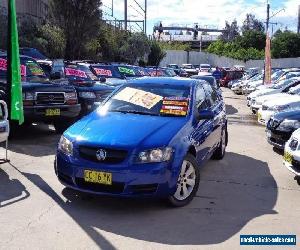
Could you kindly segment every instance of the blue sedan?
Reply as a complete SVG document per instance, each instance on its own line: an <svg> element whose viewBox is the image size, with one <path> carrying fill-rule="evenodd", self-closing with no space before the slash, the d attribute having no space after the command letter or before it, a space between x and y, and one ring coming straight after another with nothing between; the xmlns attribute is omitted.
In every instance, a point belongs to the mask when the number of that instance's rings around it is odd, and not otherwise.
<svg viewBox="0 0 300 250"><path fill-rule="evenodd" d="M184 206L192 200L198 189L200 178L199 168L210 158L221 160L224 156L228 139L227 126L227 121L223 99L207 82L192 79L168 78L144 78L130 81L116 90L97 110L77 122L64 133L59 142L55 164L55 173L62 184L76 190L96 194L132 197L143 196L152 196L166 198L172 206Z"/></svg>

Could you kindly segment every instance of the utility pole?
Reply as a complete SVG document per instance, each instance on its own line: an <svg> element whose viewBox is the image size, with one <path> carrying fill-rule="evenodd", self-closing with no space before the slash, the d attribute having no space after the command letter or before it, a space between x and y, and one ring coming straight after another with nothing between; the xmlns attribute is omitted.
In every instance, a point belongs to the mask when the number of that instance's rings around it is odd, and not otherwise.
<svg viewBox="0 0 300 250"><path fill-rule="evenodd" d="M144 27L145 31L144 29L145 34L147 34L147 0L145 0L145 6L144 10L145 14L145 20ZM299 9L300 11L300 8Z"/></svg>
<svg viewBox="0 0 300 250"><path fill-rule="evenodd" d="M266 27L266 31L268 34L269 28L270 14L270 5L268 2L267 7L267 14Z"/></svg>
<svg viewBox="0 0 300 250"><path fill-rule="evenodd" d="M298 7L298 34L300 34L300 4Z"/></svg>
<svg viewBox="0 0 300 250"><path fill-rule="evenodd" d="M125 31L127 31L127 27L128 13L127 14L128 5L127 0L124 0L124 25Z"/></svg>

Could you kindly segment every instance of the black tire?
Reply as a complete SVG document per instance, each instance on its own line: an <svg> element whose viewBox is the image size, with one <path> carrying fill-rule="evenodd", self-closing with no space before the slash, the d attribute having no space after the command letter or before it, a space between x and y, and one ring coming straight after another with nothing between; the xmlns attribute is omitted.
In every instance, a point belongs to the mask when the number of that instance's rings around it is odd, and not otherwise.
<svg viewBox="0 0 300 250"><path fill-rule="evenodd" d="M296 180L298 185L300 185L300 178L297 178Z"/></svg>
<svg viewBox="0 0 300 250"><path fill-rule="evenodd" d="M181 177L182 170L179 174L178 180L177 187L181 186L180 192L178 192L178 188L173 195L169 196L167 200L169 205L173 207L181 207L185 206L191 202L195 196L198 190L200 179L200 171L195 158L192 154L187 154L182 164L182 168L184 167L184 163L187 162L188 164L189 165L185 165L185 170L189 170L189 167L193 167L194 172L189 175L190 176L185 176L185 175ZM177 197L179 193L183 193L183 185L185 185L186 189L190 192L188 196L182 199L178 199ZM193 179L194 181L194 185L193 187L187 184L187 180L191 180ZM186 177L192 176L190 175L193 175L191 179ZM188 190L187 186L189 186L190 190Z"/></svg>
<svg viewBox="0 0 300 250"><path fill-rule="evenodd" d="M228 143L228 135L227 128L226 128L224 129L223 129L222 133L222 137L220 143L220 144L213 154L211 158L211 159L216 160L222 160L224 157L226 153L226 147Z"/></svg>
<svg viewBox="0 0 300 250"><path fill-rule="evenodd" d="M57 120L59 121L55 121L54 124L53 124L56 131L56 133L61 134L63 134L65 130L66 130L76 121L74 120L65 120L67 121Z"/></svg>

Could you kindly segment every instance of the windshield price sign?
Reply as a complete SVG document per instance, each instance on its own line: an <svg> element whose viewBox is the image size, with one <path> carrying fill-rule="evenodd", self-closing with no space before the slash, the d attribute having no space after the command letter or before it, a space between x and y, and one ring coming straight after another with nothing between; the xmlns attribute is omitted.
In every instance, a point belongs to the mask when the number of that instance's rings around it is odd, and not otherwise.
<svg viewBox="0 0 300 250"><path fill-rule="evenodd" d="M65 75L68 76L73 76L83 78L88 78L85 72L80 70L69 68L65 68Z"/></svg>
<svg viewBox="0 0 300 250"><path fill-rule="evenodd" d="M7 60L2 58L0 58L0 70L7 71ZM26 76L26 67L25 65L22 65L20 66L21 76Z"/></svg>
<svg viewBox="0 0 300 250"><path fill-rule="evenodd" d="M94 68L95 71L97 75L104 76L112 76L112 74L111 70L104 69L98 68Z"/></svg>

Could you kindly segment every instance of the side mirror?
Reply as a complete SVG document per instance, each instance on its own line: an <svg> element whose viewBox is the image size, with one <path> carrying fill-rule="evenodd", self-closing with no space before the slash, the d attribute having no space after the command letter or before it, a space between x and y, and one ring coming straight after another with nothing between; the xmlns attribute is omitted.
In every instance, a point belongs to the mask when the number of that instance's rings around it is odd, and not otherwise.
<svg viewBox="0 0 300 250"><path fill-rule="evenodd" d="M213 111L209 110L198 110L198 119L201 120L209 120L213 119L215 115L214 115Z"/></svg>
<svg viewBox="0 0 300 250"><path fill-rule="evenodd" d="M105 83L106 82L106 78L104 77L100 77L100 81L101 83Z"/></svg>
<svg viewBox="0 0 300 250"><path fill-rule="evenodd" d="M53 80L57 80L62 78L62 73L60 72L54 72L50 74L50 79Z"/></svg>

